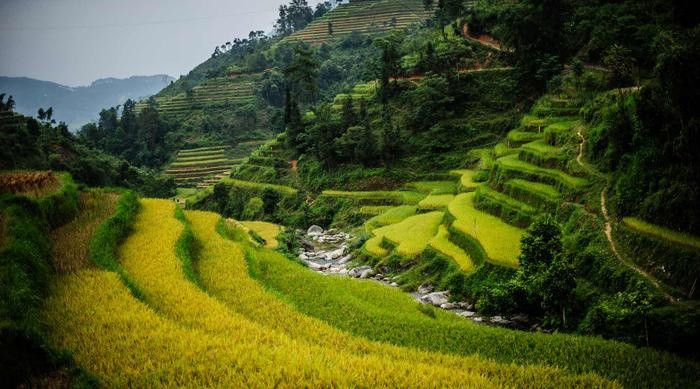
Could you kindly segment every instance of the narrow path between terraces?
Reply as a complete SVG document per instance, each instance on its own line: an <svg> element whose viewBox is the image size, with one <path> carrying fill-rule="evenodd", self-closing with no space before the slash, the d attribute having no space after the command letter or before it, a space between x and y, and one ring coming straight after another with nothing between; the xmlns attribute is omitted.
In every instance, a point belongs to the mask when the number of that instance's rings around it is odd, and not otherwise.
<svg viewBox="0 0 700 389"><path fill-rule="evenodd" d="M678 302L678 300L665 291L660 282L654 277L639 267L631 261L626 259L619 251L616 243L613 237L613 222L609 214L606 203L606 195L608 187L607 184L601 192L600 199L600 206L605 221L604 228L604 233L613 253L620 262L636 272L650 282L669 302L674 303ZM579 151L576 160L579 165L586 170L590 168L584 164L583 157L586 140L582 132L582 127L578 127L577 134L581 141L579 145Z"/></svg>

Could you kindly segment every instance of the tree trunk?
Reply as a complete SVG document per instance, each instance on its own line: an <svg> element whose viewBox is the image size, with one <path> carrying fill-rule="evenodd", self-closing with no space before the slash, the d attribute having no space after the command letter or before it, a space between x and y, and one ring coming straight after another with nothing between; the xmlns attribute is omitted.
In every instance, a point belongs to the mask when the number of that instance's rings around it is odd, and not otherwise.
<svg viewBox="0 0 700 389"><path fill-rule="evenodd" d="M647 323L647 318L645 314L644 319L645 337L647 348L649 345L649 339Z"/></svg>
<svg viewBox="0 0 700 389"><path fill-rule="evenodd" d="M562 309L562 313L563 323L564 328L566 328L566 319L565 308L563 305Z"/></svg>

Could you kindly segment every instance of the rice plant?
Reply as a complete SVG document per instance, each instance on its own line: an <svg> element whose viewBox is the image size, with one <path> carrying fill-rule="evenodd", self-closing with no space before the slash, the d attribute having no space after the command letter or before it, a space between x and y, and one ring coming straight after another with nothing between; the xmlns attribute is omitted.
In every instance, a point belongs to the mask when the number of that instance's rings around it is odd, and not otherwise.
<svg viewBox="0 0 700 389"><path fill-rule="evenodd" d="M278 244L277 237L282 230L281 226L273 223L258 221L241 221L242 225L256 233L265 240L265 247L272 249L277 248Z"/></svg>
<svg viewBox="0 0 700 389"><path fill-rule="evenodd" d="M453 260L464 273L472 273L475 269L475 264L467 253L461 248L453 243L449 239L449 230L443 225L441 225L436 236L433 237L429 243L429 246L441 254Z"/></svg>
<svg viewBox="0 0 700 389"><path fill-rule="evenodd" d="M483 247L490 261L496 264L509 267L517 267L520 250L520 242L523 231L519 228L509 225L497 217L477 209L474 204L475 193L464 193L457 196L453 202L449 204L448 210L455 219L452 226L461 233L468 235L478 240Z"/></svg>
<svg viewBox="0 0 700 389"><path fill-rule="evenodd" d="M395 246L396 253L406 257L415 257L421 253L436 234L439 226L442 222L444 217L444 212L437 212L437 211L409 217L398 223L379 228L371 232L377 237L381 237L386 241Z"/></svg>

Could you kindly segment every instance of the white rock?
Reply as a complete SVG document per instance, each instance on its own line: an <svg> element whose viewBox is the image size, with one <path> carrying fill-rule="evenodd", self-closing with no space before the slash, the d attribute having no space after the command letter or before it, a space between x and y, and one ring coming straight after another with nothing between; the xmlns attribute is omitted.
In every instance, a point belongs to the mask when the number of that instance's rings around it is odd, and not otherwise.
<svg viewBox="0 0 700 389"><path fill-rule="evenodd" d="M393 282L389 285L393 287L398 287L399 285L398 283L394 282Z"/></svg>
<svg viewBox="0 0 700 389"><path fill-rule="evenodd" d="M434 291L434 288L432 284L428 283L423 283L425 284L420 285L417 291L420 294L428 294Z"/></svg>
<svg viewBox="0 0 700 389"><path fill-rule="evenodd" d="M341 265L346 263L350 261L352 259L352 255L350 254L346 255L345 256L338 259L337 263Z"/></svg>
<svg viewBox="0 0 700 389"><path fill-rule="evenodd" d="M483 318L481 317L472 317L472 320L475 322L482 322L483 320Z"/></svg>
<svg viewBox="0 0 700 389"><path fill-rule="evenodd" d="M426 302L438 307L441 305L449 302L449 293L446 291L439 292L433 292L423 296L421 299Z"/></svg>
<svg viewBox="0 0 700 389"><path fill-rule="evenodd" d="M358 277L363 279L371 277L371 276L373 273L373 269L370 268L370 269L363 270Z"/></svg>
<svg viewBox="0 0 700 389"><path fill-rule="evenodd" d="M461 308L467 310L471 310L473 309L473 305L468 303L469 302L458 302L457 305Z"/></svg>
<svg viewBox="0 0 700 389"><path fill-rule="evenodd" d="M300 255L299 253L299 259L303 260L307 260L309 259L307 255L305 253L301 253Z"/></svg>
<svg viewBox="0 0 700 389"><path fill-rule="evenodd" d="M321 271L325 270L327 267L327 266L310 261L305 261L305 262L309 268L313 269L311 270Z"/></svg>
<svg viewBox="0 0 700 389"><path fill-rule="evenodd" d="M348 273L348 269L344 268L343 268L337 273L343 275L347 275Z"/></svg>
<svg viewBox="0 0 700 389"><path fill-rule="evenodd" d="M354 277L359 277L362 273L363 272L367 270L371 270L371 267L369 266L359 266L361 267L354 268L350 270L349 269L349 274Z"/></svg>
<svg viewBox="0 0 700 389"><path fill-rule="evenodd" d="M345 248L342 247L335 250L329 252L325 254L326 261L327 260L334 260L341 257L345 254Z"/></svg>
<svg viewBox="0 0 700 389"><path fill-rule="evenodd" d="M447 310L451 310L456 308L456 305L452 303L448 302L440 305L440 308Z"/></svg>
<svg viewBox="0 0 700 389"><path fill-rule="evenodd" d="M312 236L316 236L321 235L324 231L322 227L315 225L313 225L309 227L307 231L307 235Z"/></svg>
<svg viewBox="0 0 700 389"><path fill-rule="evenodd" d="M457 314L464 317L473 317L475 314L475 312L466 310L468 311L464 311Z"/></svg>

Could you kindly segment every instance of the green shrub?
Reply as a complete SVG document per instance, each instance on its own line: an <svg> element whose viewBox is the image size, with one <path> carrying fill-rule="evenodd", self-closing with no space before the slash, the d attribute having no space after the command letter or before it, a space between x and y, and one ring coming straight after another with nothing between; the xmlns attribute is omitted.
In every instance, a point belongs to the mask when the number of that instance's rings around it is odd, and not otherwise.
<svg viewBox="0 0 700 389"><path fill-rule="evenodd" d="M176 242L175 247L176 254L182 265L182 269L187 279L194 284L201 288L202 288L201 282L196 272L196 267L195 263L200 249L200 243L196 240L190 224L181 208L176 207L174 217L182 223L184 228L180 236Z"/></svg>
<svg viewBox="0 0 700 389"><path fill-rule="evenodd" d="M134 296L139 299L143 299L143 294L139 289L136 284L123 269L118 258L118 252L120 244L125 240L130 232L135 220L140 207L138 197L133 191L124 191L117 202L115 214L103 222L99 227L91 239L89 253L90 259L94 264L103 269L117 273L123 282Z"/></svg>
<svg viewBox="0 0 700 389"><path fill-rule="evenodd" d="M256 220L261 219L264 211L264 204L262 199L258 197L252 197L247 203L243 211L241 218L244 220Z"/></svg>

